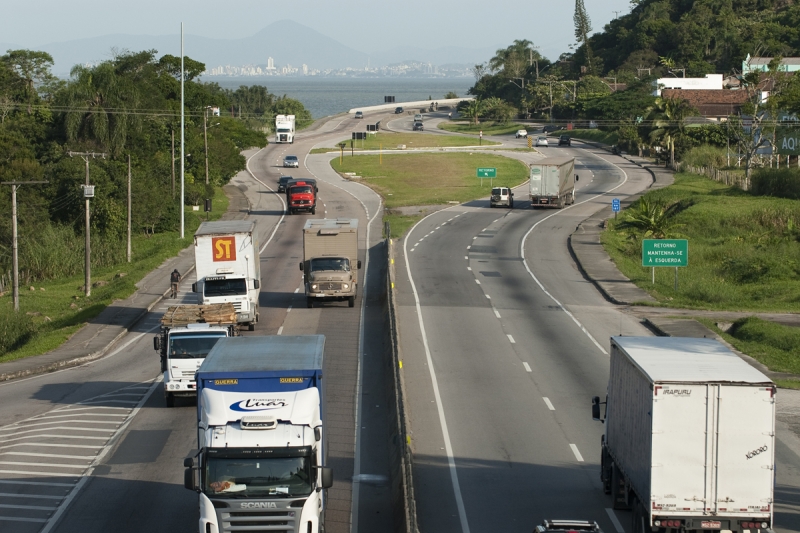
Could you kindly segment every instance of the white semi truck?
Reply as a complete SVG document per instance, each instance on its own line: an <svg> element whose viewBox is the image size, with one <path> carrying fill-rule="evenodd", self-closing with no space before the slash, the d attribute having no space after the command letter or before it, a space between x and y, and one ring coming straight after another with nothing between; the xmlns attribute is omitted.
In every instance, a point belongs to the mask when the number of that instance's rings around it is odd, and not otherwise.
<svg viewBox="0 0 800 533"><path fill-rule="evenodd" d="M222 339L215 345L197 372L198 390L197 418L198 446L184 460L185 471L184 486L199 494L199 533L218 533L234 531L278 531L296 533L318 533L324 530L325 492L333 483L332 469L327 468L324 383L322 379L324 335L302 336L257 336Z"/></svg>
<svg viewBox="0 0 800 533"><path fill-rule="evenodd" d="M259 246L255 221L246 220L203 222L195 233L194 240L195 263L197 282L192 285L192 290L202 294L202 304L232 303L236 311L238 323L247 325L250 331L254 330L259 317L258 301L261 280L260 271Z"/></svg>
<svg viewBox="0 0 800 533"><path fill-rule="evenodd" d="M592 418L605 422L605 432L601 444L601 478L605 492L612 495L614 508L633 510L632 533L707 531L758 532L773 527L775 469L775 384L716 340L700 338L650 337L611 337L610 374L606 402L593 397ZM601 418L601 407L605 403L605 418Z"/></svg>
<svg viewBox="0 0 800 533"><path fill-rule="evenodd" d="M304 273L304 285L308 308L312 308L315 301L333 300L338 301L348 301L349 307L354 307L358 284L358 271L361 267L361 262L358 258L358 219L341 218L339 219L314 219L306 221L303 231L303 243L304 257L299 266Z"/></svg>
<svg viewBox="0 0 800 533"><path fill-rule="evenodd" d="M204 305L189 304L169 307L161 319L161 330L154 338L154 349L159 353L164 385L165 403L167 407L174 407L176 397L195 397L197 391L195 373L207 355L219 339L238 334L235 309L231 303Z"/></svg>
<svg viewBox="0 0 800 533"><path fill-rule="evenodd" d="M294 139L295 131L295 115L277 115L275 124L276 138L275 143L287 143L292 144Z"/></svg>
<svg viewBox="0 0 800 533"><path fill-rule="evenodd" d="M562 208L566 205L575 204L575 183L578 179L574 172L575 160L571 157L549 157L530 164L530 179L529 184L530 190L531 208L546 207Z"/></svg>

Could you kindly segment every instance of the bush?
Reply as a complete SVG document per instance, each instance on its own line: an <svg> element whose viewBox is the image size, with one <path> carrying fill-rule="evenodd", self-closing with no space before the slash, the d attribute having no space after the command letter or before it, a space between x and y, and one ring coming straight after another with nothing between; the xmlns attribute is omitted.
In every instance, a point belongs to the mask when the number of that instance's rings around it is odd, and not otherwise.
<svg viewBox="0 0 800 533"><path fill-rule="evenodd" d="M751 192L756 195L761 196L771 196L792 199L800 199L800 170L791 168L777 169L770 169L766 168L756 170L753 175L751 183Z"/></svg>
<svg viewBox="0 0 800 533"><path fill-rule="evenodd" d="M0 356L4 355L10 351L22 345L32 337L36 328L34 323L31 317L23 313L14 311L9 308L0 311Z"/></svg>
<svg viewBox="0 0 800 533"><path fill-rule="evenodd" d="M692 148L685 153L682 158L682 162L688 165L696 167L709 167L724 168L727 164L727 158L726 149L709 145L700 145Z"/></svg>

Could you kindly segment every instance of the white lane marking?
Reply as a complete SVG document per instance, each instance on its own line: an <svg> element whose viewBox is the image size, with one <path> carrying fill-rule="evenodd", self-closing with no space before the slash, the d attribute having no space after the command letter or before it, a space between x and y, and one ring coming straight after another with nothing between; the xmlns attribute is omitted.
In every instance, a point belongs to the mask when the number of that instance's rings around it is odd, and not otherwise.
<svg viewBox="0 0 800 533"><path fill-rule="evenodd" d="M61 500L62 496L35 495L22 494L5 493L0 493L0 497L9 497L18 498L23 499L21 498L40 499L46 499Z"/></svg>
<svg viewBox="0 0 800 533"><path fill-rule="evenodd" d="M26 439L39 438L45 437L48 438L71 439L86 440L102 440L104 441L108 439L108 437L101 437L79 436L69 436L58 434L41 434L37 435L31 435L17 438L13 439L8 439L3 442L17 441Z"/></svg>
<svg viewBox="0 0 800 533"><path fill-rule="evenodd" d="M50 426L54 424L62 424L66 421L61 420L57 420L52 422L45 422L33 424L28 424L17 426L12 427L8 426L4 428L0 428L0 432L12 431L18 429L30 428L34 427L43 426ZM111 421L89 420L79 420L80 423L101 424L106 424L119 425L119 421ZM3 434L0 434L0 438L4 436ZM45 429L50 429L48 428L42 428Z"/></svg>
<svg viewBox="0 0 800 533"><path fill-rule="evenodd" d="M45 467L66 468L74 468L85 469L88 467L85 465L72 465L68 464L48 463L19 462L11 461L0 461L0 465L27 466Z"/></svg>
<svg viewBox="0 0 800 533"><path fill-rule="evenodd" d="M293 306L291 304L287 309L287 313L290 312L291 312Z"/></svg>
<svg viewBox="0 0 800 533"><path fill-rule="evenodd" d="M0 473L6 474L23 475L32 475L41 477L44 473L48 478L53 476L57 477L80 478L83 474L72 474L51 472L33 471L27 471L5 470L0 470ZM65 486L74 486L72 483Z"/></svg>
<svg viewBox="0 0 800 533"><path fill-rule="evenodd" d="M94 459L95 456L80 456L72 455L50 454L37 453L25 452L17 452L11 451L1 453L0 455L16 455L21 456L44 457L56 458L79 459Z"/></svg>
<svg viewBox="0 0 800 533"><path fill-rule="evenodd" d="M523 365L526 371L528 372L532 372L532 370L528 363L527 362L523 362Z"/></svg>
<svg viewBox="0 0 800 533"><path fill-rule="evenodd" d="M573 314L564 307L544 286L531 270L525 258L525 242L532 231L540 224L545 221L578 205L589 202L595 199L606 195L612 192L626 183L628 178L627 173L621 168L616 165L613 165L621 171L624 176L624 180L617 186L605 192L589 198L581 202L575 203L541 219L534 224L523 237L521 244L520 254L523 259L523 264L529 274L544 293L557 304L559 308L567 314L572 320L596 346L604 355L608 355L608 353Z"/></svg>
<svg viewBox="0 0 800 533"><path fill-rule="evenodd" d="M20 505L16 505L0 504L0 508L9 509L34 510L44 510L51 511L57 508L54 506L38 506Z"/></svg>
<svg viewBox="0 0 800 533"><path fill-rule="evenodd" d="M475 240L479 237L476 236L471 239Z"/></svg>
<svg viewBox="0 0 800 533"><path fill-rule="evenodd" d="M72 487L74 484L65 483L43 482L26 481L18 480L0 480L0 484L26 485L35 486L61 487Z"/></svg>
<svg viewBox="0 0 800 533"><path fill-rule="evenodd" d="M495 315L498 319L502 317L496 308L493 308L494 313Z"/></svg>
<svg viewBox="0 0 800 533"><path fill-rule="evenodd" d="M490 295L486 294L485 295L487 299L491 299Z"/></svg>
<svg viewBox="0 0 800 533"><path fill-rule="evenodd" d="M480 285L481 284L479 280L475 279L477 280L475 280L476 284Z"/></svg>
<svg viewBox="0 0 800 533"><path fill-rule="evenodd" d="M76 448L89 449L96 450L98 445L77 445L59 444L37 443L19 443L0 447L0 451L1 450L9 449L15 447L29 446L42 447Z"/></svg>
<svg viewBox="0 0 800 533"><path fill-rule="evenodd" d="M468 266L467 269L468 271L472 271L471 267Z"/></svg>
<svg viewBox="0 0 800 533"><path fill-rule="evenodd" d="M492 223L496 223L500 221L501 219L499 218L497 219Z"/></svg>
<svg viewBox="0 0 800 533"><path fill-rule="evenodd" d="M439 227L438 225L435 229L437 230L440 229L441 225Z"/></svg>
<svg viewBox="0 0 800 533"><path fill-rule="evenodd" d="M43 523L47 521L46 519L30 518L13 517L7 516L0 516L0 521L9 521L26 522L39 523Z"/></svg>
<svg viewBox="0 0 800 533"><path fill-rule="evenodd" d="M606 508L606 511L614 527L618 533L625 533L624 529L618 519L613 509L611 508Z"/></svg>
<svg viewBox="0 0 800 533"><path fill-rule="evenodd" d="M512 335L511 334L507 334L508 339L511 344L515 344L516 343Z"/></svg>
<svg viewBox="0 0 800 533"><path fill-rule="evenodd" d="M269 237L259 250L258 253L260 256L272 240L285 217L287 206L281 194L276 194L281 202L282 206L282 212L280 218L274 227L272 232ZM255 175L250 169L249 164L253 157L257 155L267 147L265 147L252 154L246 161L246 169L253 179L269 190L275 192L274 190L258 178Z"/></svg>
<svg viewBox="0 0 800 533"><path fill-rule="evenodd" d="M277 330L277 335L281 335L283 330L283 326L279 327L278 332Z"/></svg>
<svg viewBox="0 0 800 533"><path fill-rule="evenodd" d="M45 414L33 417L29 420L45 420L57 418L70 418L78 416L84 417L93 416L106 418L111 417L120 417L125 418L128 414L100 413L78 413L74 414L65 414L53 415ZM116 422L100 421L82 420L80 422L97 423L118 423ZM50 424L55 423L61 423L64 421L58 421L54 422L50 422ZM62 411L54 411L57 412L64 412Z"/></svg>
<svg viewBox="0 0 800 533"><path fill-rule="evenodd" d="M446 420L440 392L425 328L419 296L411 273L410 264L406 250L407 238L404 242L404 251L407 273L415 301L417 316L433 390L447 457L451 481L453 487L462 533L469 533L470 531L460 487L453 451ZM425 217L412 227L409 231L409 236L418 225Z"/></svg>
<svg viewBox="0 0 800 533"><path fill-rule="evenodd" d="M583 462L584 460L577 447L575 444L570 443L570 447L572 450L578 462Z"/></svg>
<svg viewBox="0 0 800 533"><path fill-rule="evenodd" d="M299 292L300 289L298 288L300 287L296 288L294 292L295 294Z"/></svg>
<svg viewBox="0 0 800 533"><path fill-rule="evenodd" d="M468 260L469 259L468 256L464 256L465 260Z"/></svg>
<svg viewBox="0 0 800 533"><path fill-rule="evenodd" d="M543 397L543 399L549 409L549 410L554 411L555 409L548 397Z"/></svg>
<svg viewBox="0 0 800 533"><path fill-rule="evenodd" d="M471 249L471 245L469 245L468 247L467 245L467 250L470 250Z"/></svg>

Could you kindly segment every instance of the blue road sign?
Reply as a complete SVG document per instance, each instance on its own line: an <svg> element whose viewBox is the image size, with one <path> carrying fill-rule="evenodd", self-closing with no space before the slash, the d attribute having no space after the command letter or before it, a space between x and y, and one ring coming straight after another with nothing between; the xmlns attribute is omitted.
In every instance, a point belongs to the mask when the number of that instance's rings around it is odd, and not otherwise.
<svg viewBox="0 0 800 533"><path fill-rule="evenodd" d="M615 212L619 212L620 210L620 201L618 198L614 198L613 200L612 198L612 211Z"/></svg>

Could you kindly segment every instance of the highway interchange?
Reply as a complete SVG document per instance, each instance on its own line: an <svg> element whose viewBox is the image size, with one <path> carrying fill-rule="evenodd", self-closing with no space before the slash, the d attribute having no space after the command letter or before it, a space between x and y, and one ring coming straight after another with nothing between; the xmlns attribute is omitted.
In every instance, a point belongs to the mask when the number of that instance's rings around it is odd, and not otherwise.
<svg viewBox="0 0 800 533"><path fill-rule="evenodd" d="M528 532L544 518L596 519L607 533L629 531L628 514L609 510L611 500L602 493L598 472L601 425L590 420L590 398L605 391L608 372L608 340L611 335L651 335L634 316L611 306L579 272L567 248L567 238L581 221L610 202L645 189L652 180L645 170L607 152L576 143L574 147L542 149L577 157L578 191L575 206L559 211L528 209L524 186L518 188L514 210L489 208L485 199L434 211L393 245L400 349L410 418L418 519L422 532ZM331 154L305 155L315 146L332 146L362 124L338 115L312 131L299 134L294 145L272 145L248 152L248 170L232 180L247 197L261 236L261 319L253 335L322 334L326 336L325 372L328 390L330 461L336 481L328 495L327 532L389 531L393 528L386 396L392 385L385 358L389 350L383 299L387 266L379 197L364 185L341 179L330 167ZM139 323L107 357L81 367L0 384L0 514L17 520L0 522L0 530L24 533L197 532L197 496L183 488L183 457L196 443L194 403L183 401L174 409L164 407L157 356L151 341L161 313L175 301L165 300ZM284 154L298 154L302 168L287 173L317 178L324 209L315 216L359 218L363 288L353 310L337 302L307 310L301 284L301 227L309 215L286 215L283 196L274 192ZM800 461L797 436L779 427L777 531L799 531ZM411 117L378 116L389 129L411 130ZM497 152L529 163L542 155L520 151ZM187 291L193 279L190 273L182 284L181 302L194 303L197 297ZM508 146L523 147L524 140L502 139Z"/></svg>

